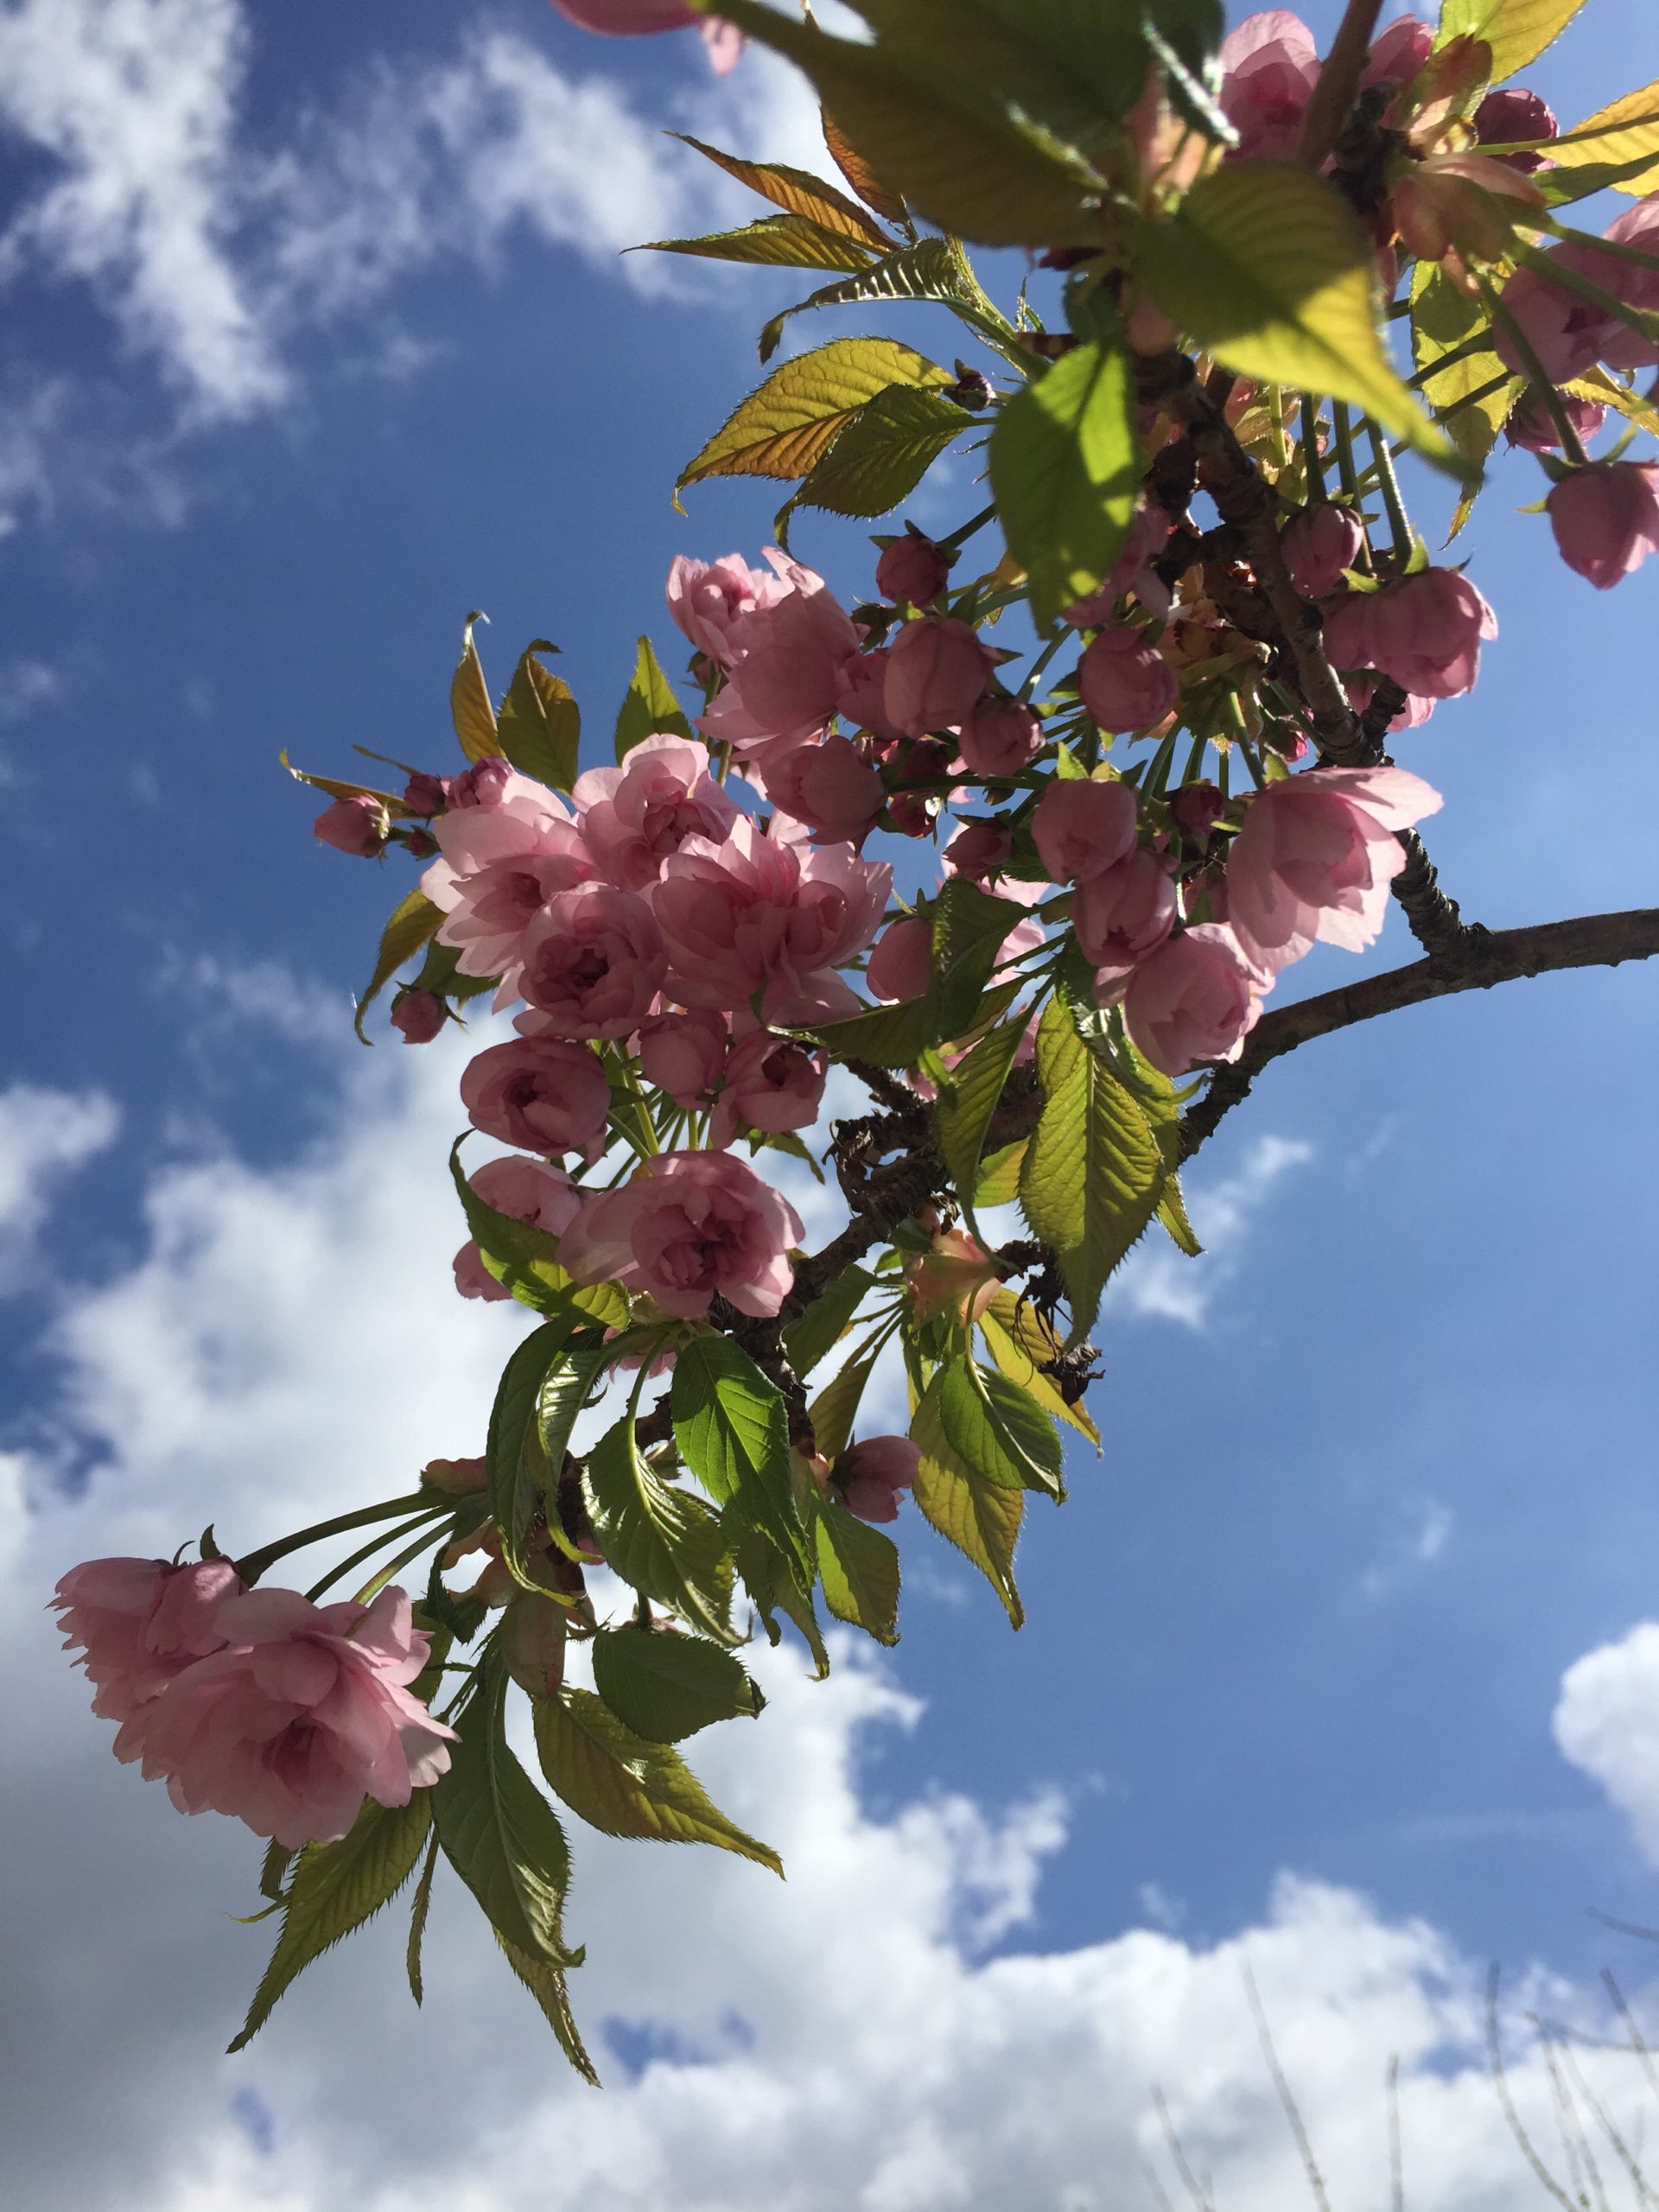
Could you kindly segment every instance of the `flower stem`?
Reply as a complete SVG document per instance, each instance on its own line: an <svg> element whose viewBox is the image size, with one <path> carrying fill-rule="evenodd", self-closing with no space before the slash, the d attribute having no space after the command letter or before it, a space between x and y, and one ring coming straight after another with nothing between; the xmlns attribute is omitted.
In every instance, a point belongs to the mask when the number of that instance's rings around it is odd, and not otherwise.
<svg viewBox="0 0 1659 2212"><path fill-rule="evenodd" d="M418 1491L321 1522L253 1551L235 1562L243 1580L251 1586L270 1567L292 1552L315 1542L432 1505L429 1495Z"/></svg>
<svg viewBox="0 0 1659 2212"><path fill-rule="evenodd" d="M1589 458L1568 414L1561 394L1545 372L1537 354L1518 319L1505 307L1488 279L1478 276L1482 297L1494 320L1504 328L1526 367L1534 388L1539 391L1551 416L1568 461L1577 466L1586 466Z"/></svg>
<svg viewBox="0 0 1659 2212"><path fill-rule="evenodd" d="M1414 545L1414 534L1405 508L1385 435L1376 425L1368 420L1368 431L1378 484L1389 518L1395 556L1402 571L1410 559Z"/></svg>
<svg viewBox="0 0 1659 2212"><path fill-rule="evenodd" d="M394 1528L379 1529L364 1544L319 1579L304 1594L314 1604L331 1587L387 1543L397 1541L416 1527L448 1516L454 1509L447 1504L442 1507L428 1506L412 1518Z"/></svg>

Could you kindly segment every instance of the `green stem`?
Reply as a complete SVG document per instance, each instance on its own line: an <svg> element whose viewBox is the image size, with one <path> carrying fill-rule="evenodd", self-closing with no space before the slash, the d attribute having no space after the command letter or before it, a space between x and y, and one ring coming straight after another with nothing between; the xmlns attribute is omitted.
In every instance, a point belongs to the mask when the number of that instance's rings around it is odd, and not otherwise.
<svg viewBox="0 0 1659 2212"><path fill-rule="evenodd" d="M1503 327L1527 369L1534 389L1541 393L1570 462L1581 467L1587 463L1588 456L1567 410L1562 396L1548 375L1518 319L1503 303L1487 277L1477 276L1482 297L1495 322Z"/></svg>
<svg viewBox="0 0 1659 2212"><path fill-rule="evenodd" d="M386 1544L401 1539L416 1526L449 1516L454 1509L448 1504L442 1507L430 1506L396 1528L379 1530L369 1541L318 1580L304 1594L314 1604L330 1588Z"/></svg>
<svg viewBox="0 0 1659 2212"><path fill-rule="evenodd" d="M1411 557L1414 544L1414 534L1406 512L1385 436L1374 423L1368 422L1368 431L1378 483L1389 518L1395 556L1402 571Z"/></svg>
<svg viewBox="0 0 1659 2212"><path fill-rule="evenodd" d="M1063 628L1044 645L1035 658L1016 696L1022 702L1028 702L1033 692L1037 681L1070 637L1075 637L1076 633Z"/></svg>
<svg viewBox="0 0 1659 2212"><path fill-rule="evenodd" d="M969 538L986 524L995 518L997 510L994 503L976 515L945 538L937 541L942 550L949 553L959 552Z"/></svg>
<svg viewBox="0 0 1659 2212"><path fill-rule="evenodd" d="M1339 480L1349 499L1357 504L1358 498L1358 484L1353 450L1350 413L1346 403L1333 400L1333 434L1337 454Z"/></svg>
<svg viewBox="0 0 1659 2212"><path fill-rule="evenodd" d="M1548 217L1539 215L1528 226L1544 229L1557 238L1594 249L1613 258L1625 260L1650 270L1659 269L1659 256L1634 246L1595 234L1588 233ZM1550 263L1551 270L1559 270L1560 264Z"/></svg>
<svg viewBox="0 0 1659 2212"><path fill-rule="evenodd" d="M1320 442L1317 401L1311 394L1303 393L1299 396L1299 416L1306 485L1306 503L1311 505L1324 502L1327 496Z"/></svg>
<svg viewBox="0 0 1659 2212"><path fill-rule="evenodd" d="M1490 331L1482 330L1455 347L1438 356L1405 380L1410 387L1419 389L1442 372L1483 352L1491 351Z"/></svg>
<svg viewBox="0 0 1659 2212"><path fill-rule="evenodd" d="M1529 250L1521 257L1522 265L1571 291L1649 340L1659 334L1659 317L1648 311L1632 308L1560 260L1551 258L1540 250ZM1599 240L1595 243L1603 247L1607 242ZM1486 280L1481 280L1484 292Z"/></svg>
<svg viewBox="0 0 1659 2212"><path fill-rule="evenodd" d="M431 1506L430 1496L418 1491L321 1522L257 1549L234 1562L244 1581L251 1586L271 1566L291 1553L314 1542L386 1520L409 1515L414 1509Z"/></svg>
<svg viewBox="0 0 1659 2212"><path fill-rule="evenodd" d="M428 1527L420 1532L408 1547L380 1568L355 1594L354 1603L369 1605L404 1567L439 1539L442 1531L435 1527Z"/></svg>

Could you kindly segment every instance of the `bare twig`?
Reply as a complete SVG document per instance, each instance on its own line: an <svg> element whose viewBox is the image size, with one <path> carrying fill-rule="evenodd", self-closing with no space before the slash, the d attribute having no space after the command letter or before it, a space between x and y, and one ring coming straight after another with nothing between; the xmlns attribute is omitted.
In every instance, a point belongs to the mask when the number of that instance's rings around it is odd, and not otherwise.
<svg viewBox="0 0 1659 2212"><path fill-rule="evenodd" d="M1173 2164L1197 2212L1214 2212L1213 2201L1207 2188L1202 2186L1193 2173L1183 2144L1175 2128L1162 2088L1154 2084L1152 2095Z"/></svg>
<svg viewBox="0 0 1659 2212"><path fill-rule="evenodd" d="M1656 2068L1653 2056L1621 1989L1611 1970L1603 1969L1602 1980L1628 2031L1630 2047L1638 2056L1656 2098L1659 2100L1659 2071Z"/></svg>
<svg viewBox="0 0 1659 2212"><path fill-rule="evenodd" d="M1403 2164L1399 2099L1399 2059L1396 2054L1390 2056L1387 2071L1386 2084L1388 2114L1391 2212L1404 2212Z"/></svg>
<svg viewBox="0 0 1659 2212"><path fill-rule="evenodd" d="M1241 1969L1260 2044L1275 2089L1288 2121L1318 2211L1331 2212L1330 2202L1300 2112L1281 2068L1252 1969L1246 1960Z"/></svg>
<svg viewBox="0 0 1659 2212"><path fill-rule="evenodd" d="M1312 97L1303 116L1296 151L1300 162L1319 170L1332 153L1355 102L1381 6L1381 0L1350 0L1328 56L1325 59Z"/></svg>
<svg viewBox="0 0 1659 2212"><path fill-rule="evenodd" d="M1572 2202L1543 2163L1522 2126L1510 2092L1503 2056L1498 2020L1498 1999L1501 1968L1495 1961L1490 1971L1487 2000L1488 2047L1490 2064L1495 2088L1512 2135L1535 2175L1551 2197L1568 2212L1576 2212Z"/></svg>

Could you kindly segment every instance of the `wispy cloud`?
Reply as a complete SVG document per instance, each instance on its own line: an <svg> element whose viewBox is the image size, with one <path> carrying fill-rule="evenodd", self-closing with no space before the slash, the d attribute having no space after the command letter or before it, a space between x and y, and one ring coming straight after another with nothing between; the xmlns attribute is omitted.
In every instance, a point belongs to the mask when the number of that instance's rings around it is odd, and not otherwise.
<svg viewBox="0 0 1659 2212"><path fill-rule="evenodd" d="M1235 1173L1215 1182L1196 1178L1185 1190L1189 1214L1205 1252L1197 1261L1181 1255L1157 1229L1132 1253L1109 1285L1102 1310L1109 1315L1168 1320L1200 1332L1209 1325L1215 1300L1236 1275L1245 1245L1259 1216L1286 1175L1313 1160L1314 1149L1306 1141L1268 1134L1255 1139Z"/></svg>
<svg viewBox="0 0 1659 2212"><path fill-rule="evenodd" d="M1399 1524L1379 1555L1360 1575L1361 1592L1369 1599L1381 1599L1423 1570L1440 1562L1453 1535L1456 1520L1452 1509L1441 1502L1429 1497L1402 1501L1399 1510Z"/></svg>
<svg viewBox="0 0 1659 2212"><path fill-rule="evenodd" d="M16 1083L0 1093L0 1291L16 1287L32 1252L35 1236L48 1215L59 1183L114 1142L121 1119L113 1101L99 1091L69 1092Z"/></svg>

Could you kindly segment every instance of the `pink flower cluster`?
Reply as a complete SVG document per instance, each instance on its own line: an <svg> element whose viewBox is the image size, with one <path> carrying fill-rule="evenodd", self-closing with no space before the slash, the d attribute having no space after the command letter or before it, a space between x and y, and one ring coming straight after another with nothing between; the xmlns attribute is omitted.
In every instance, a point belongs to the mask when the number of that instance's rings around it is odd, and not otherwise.
<svg viewBox="0 0 1659 2212"><path fill-rule="evenodd" d="M1318 47L1311 29L1292 10L1274 8L1249 16L1230 33L1220 48L1221 106L1238 134L1236 159L1286 159L1294 156L1303 116L1321 73ZM1431 26L1407 14L1389 23L1373 41L1362 81L1364 86L1402 85L1416 76L1428 58L1434 37Z"/></svg>
<svg viewBox="0 0 1659 2212"><path fill-rule="evenodd" d="M386 1806L401 1805L448 1770L449 1730L409 1692L429 1658L428 1638L412 1627L408 1595L388 1587L370 1605L345 1602L320 1607L289 1589L247 1589L231 1563L221 1559L175 1567L160 1560L118 1558L87 1561L63 1576L54 1596L67 1648L75 1649L94 1688L93 1711L119 1723L116 1756L165 1783L179 1811L219 1810L289 1848L338 1840L349 1830L366 1796Z"/></svg>

